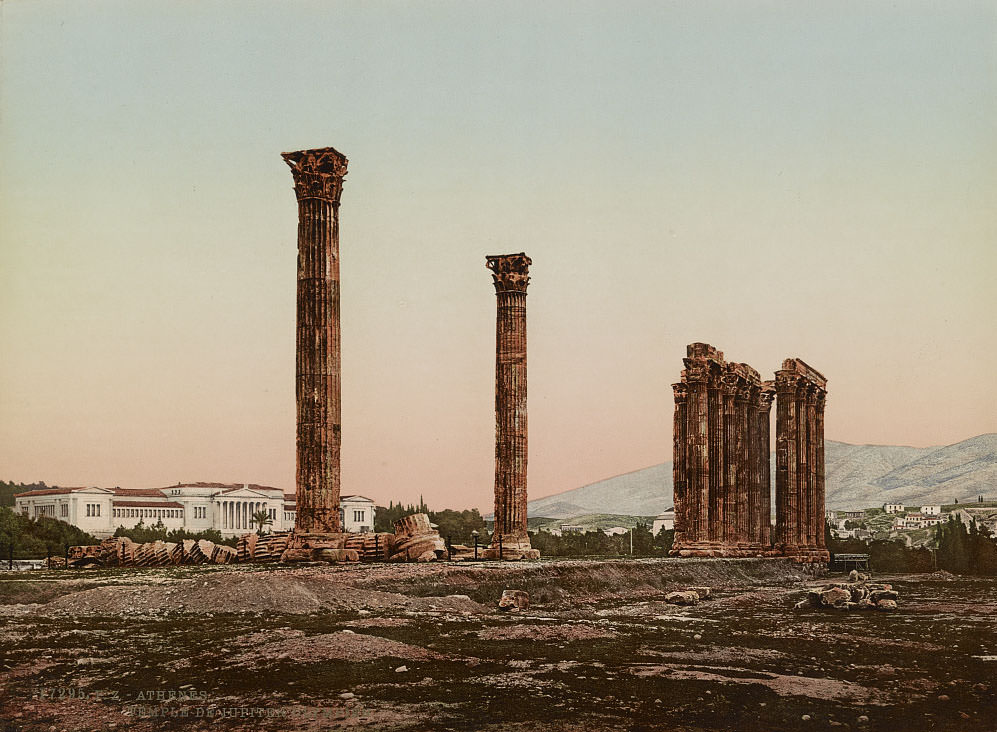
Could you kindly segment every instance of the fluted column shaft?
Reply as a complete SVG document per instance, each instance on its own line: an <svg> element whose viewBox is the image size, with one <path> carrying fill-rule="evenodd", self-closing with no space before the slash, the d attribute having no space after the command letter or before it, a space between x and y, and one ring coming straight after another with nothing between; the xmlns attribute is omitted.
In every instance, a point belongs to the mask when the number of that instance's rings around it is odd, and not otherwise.
<svg viewBox="0 0 997 732"><path fill-rule="evenodd" d="M758 489L759 495L759 503L758 518L760 530L759 539L763 547L770 547L772 543L771 500L770 430L770 413L772 398L772 387L768 385L760 398L760 403L758 414L757 448L760 468Z"/></svg>
<svg viewBox="0 0 997 732"><path fill-rule="evenodd" d="M777 381L778 395L777 399L776 438L776 543L784 553L793 554L798 548L798 489L797 480L798 440L796 383L781 383Z"/></svg>
<svg viewBox="0 0 997 732"><path fill-rule="evenodd" d="M734 541L741 546L750 544L751 522L750 506L753 502L751 498L752 488L750 459L751 455L749 436L749 389L742 385L735 396L735 462L736 468L734 485L736 490L735 499L735 532Z"/></svg>
<svg viewBox="0 0 997 732"><path fill-rule="evenodd" d="M709 500L710 490L709 392L705 380L690 382L687 411L689 422L689 465L688 474L689 486L687 512L687 520L688 542L703 542L709 539L708 525L710 508Z"/></svg>
<svg viewBox="0 0 997 732"><path fill-rule="evenodd" d="M497 546L501 537L503 546L528 544L527 523L527 474L528 452L527 395L527 342L526 295L530 258L521 254L489 257L485 260L492 271L497 300L495 408L496 430L495 463L495 525L492 545Z"/></svg>
<svg viewBox="0 0 997 732"><path fill-rule="evenodd" d="M688 475L687 422L688 390L685 384L677 383L673 385L674 405L673 432L673 496L675 516L674 523L674 542L687 541L688 526L687 522L688 500Z"/></svg>
<svg viewBox="0 0 997 732"><path fill-rule="evenodd" d="M496 502L495 531L504 535L526 530L527 460L528 435L527 424L526 292L498 292L496 343L496 481L495 486Z"/></svg>
<svg viewBox="0 0 997 732"><path fill-rule="evenodd" d="M723 436L722 455L723 477L719 499L719 509L717 527L717 538L725 544L731 544L737 542L737 502L739 485L737 481L738 470L736 392L738 387L736 379L725 379L721 392L722 398L722 430Z"/></svg>
<svg viewBox="0 0 997 732"><path fill-rule="evenodd" d="M825 516L825 457L824 434L824 424L825 394L821 390L817 396L815 408L815 423L816 451L815 455L816 477L816 498L815 513L818 522L817 543L817 548L822 551L826 551L826 545L824 528Z"/></svg>
<svg viewBox="0 0 997 732"><path fill-rule="evenodd" d="M346 158L331 148L282 154L292 171L298 203L297 331L296 384L297 414L297 530L301 532L340 532L341 368L340 314L339 202L347 164ZM247 505L243 505L243 520L245 528Z"/></svg>

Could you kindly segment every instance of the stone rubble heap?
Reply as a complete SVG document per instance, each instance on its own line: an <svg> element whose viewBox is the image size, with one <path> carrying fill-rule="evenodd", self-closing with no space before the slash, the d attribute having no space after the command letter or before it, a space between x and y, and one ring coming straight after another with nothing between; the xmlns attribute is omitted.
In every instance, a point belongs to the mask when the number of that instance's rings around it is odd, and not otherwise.
<svg viewBox="0 0 997 732"><path fill-rule="evenodd" d="M899 596L890 584L870 582L867 576L853 571L849 577L849 581L827 583L821 589L808 589L807 596L795 605L795 609L808 609L831 608L842 610L877 610L887 612L895 611L898 606Z"/></svg>
<svg viewBox="0 0 997 732"><path fill-rule="evenodd" d="M263 535L251 533L240 536L236 548L216 544L207 540L185 540L176 543L160 541L138 544L125 537L108 538L99 545L77 546L69 548L69 566L91 565L122 567L153 567L185 564L271 562L324 562L329 563L371 561L406 562L426 562L444 559L447 553L444 541L430 523L427 514L414 514L395 521L393 533L352 534L341 532L326 533L274 532Z"/></svg>
<svg viewBox="0 0 997 732"><path fill-rule="evenodd" d="M157 567L184 564L222 564L235 563L238 559L236 550L227 546L215 544L207 540L184 540L180 542L171 542L157 541L139 544L126 537L109 538L94 546L74 546L69 549L69 565L98 564L108 567Z"/></svg>

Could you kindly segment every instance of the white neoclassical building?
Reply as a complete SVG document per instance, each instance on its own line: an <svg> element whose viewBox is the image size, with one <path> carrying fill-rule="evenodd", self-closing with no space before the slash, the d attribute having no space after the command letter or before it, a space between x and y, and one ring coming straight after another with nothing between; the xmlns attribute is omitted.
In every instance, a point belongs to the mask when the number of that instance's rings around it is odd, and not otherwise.
<svg viewBox="0 0 997 732"><path fill-rule="evenodd" d="M226 536L243 534L258 528L252 516L264 510L272 521L264 528L267 532L293 529L296 515L294 495L273 487L250 484L229 484L196 482L179 484L160 489L134 489L87 487L53 488L28 491L15 495L15 510L31 517L47 516L65 521L101 538L111 536L118 527L132 528L141 522L147 527L161 522L168 529L183 529L193 532L216 529Z"/></svg>
<svg viewBox="0 0 997 732"><path fill-rule="evenodd" d="M132 528L140 523L151 527L161 521L168 530L179 529L195 532L216 529L224 536L240 535L259 529L253 516L265 511L271 522L264 526L264 531L286 531L294 528L296 516L295 494L286 494L278 488L253 484L233 484L194 482L178 484L159 489L110 489L95 487L52 488L28 491L15 495L15 510L29 517L49 516L70 523L99 538L111 537L118 527ZM340 510L344 531L362 533L373 531L375 507L374 501L362 495L342 496Z"/></svg>
<svg viewBox="0 0 997 732"><path fill-rule="evenodd" d="M373 533L375 506L374 500L358 495L341 496L340 504L341 524L344 531L352 533Z"/></svg>

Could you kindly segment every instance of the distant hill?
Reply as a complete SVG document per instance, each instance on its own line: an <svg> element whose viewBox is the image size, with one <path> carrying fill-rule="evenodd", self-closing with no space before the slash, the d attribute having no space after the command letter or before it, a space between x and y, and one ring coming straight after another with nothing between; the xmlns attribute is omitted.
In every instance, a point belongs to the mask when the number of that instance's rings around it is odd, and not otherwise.
<svg viewBox="0 0 997 732"><path fill-rule="evenodd" d="M924 503L948 504L956 501L974 500L979 493L991 497L997 495L997 434L991 432L948 446L919 448L902 446L856 445L828 440L825 445L826 479L826 507L833 509L870 507L892 502L914 505ZM528 502L529 516L564 519L587 514L619 514L635 516L656 515L672 505L672 463L668 462L609 478L578 488Z"/></svg>
<svg viewBox="0 0 997 732"><path fill-rule="evenodd" d="M552 518L568 518L588 514L613 514L635 516L650 516L657 515L672 505L672 463L668 462L606 479L579 488L528 502L528 515Z"/></svg>

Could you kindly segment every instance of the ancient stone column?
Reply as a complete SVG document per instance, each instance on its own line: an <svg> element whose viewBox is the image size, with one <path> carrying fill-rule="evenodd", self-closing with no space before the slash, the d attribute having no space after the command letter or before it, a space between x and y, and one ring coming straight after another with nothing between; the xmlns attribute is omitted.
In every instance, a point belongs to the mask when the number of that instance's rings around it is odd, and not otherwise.
<svg viewBox="0 0 997 732"><path fill-rule="evenodd" d="M674 522L675 537L686 536L688 531L687 516L688 506L687 423L688 386L683 383L672 384L675 404L674 408L673 431L673 496L675 517Z"/></svg>
<svg viewBox="0 0 997 732"><path fill-rule="evenodd" d="M675 494L676 522L672 553L677 555L684 550L702 550L708 540L709 488L708 394L709 366L705 361L685 358L686 367L682 374L682 382L673 386L676 402L675 441L677 445L673 454L673 494L676 486L686 489L684 494ZM678 517L681 510L681 523ZM684 401L684 410L680 403Z"/></svg>
<svg viewBox="0 0 997 732"><path fill-rule="evenodd" d="M759 396L757 443L756 449L758 454L760 467L758 488L759 496L758 522L760 530L759 535L759 540L763 548L770 548L772 543L771 516L771 483L770 460L770 415L771 405L775 395L774 382L768 381L763 384Z"/></svg>
<svg viewBox="0 0 997 732"><path fill-rule="evenodd" d="M808 552L812 552L816 550L816 478L816 450L815 421L816 388L812 383L808 383L804 392L804 428L801 433L805 436L805 448L804 453L806 461L805 480L803 485L804 509L801 518L801 525L805 526L805 546Z"/></svg>
<svg viewBox="0 0 997 732"><path fill-rule="evenodd" d="M735 511L736 518L735 527L735 539L740 552L750 553L758 547L758 541L752 539L752 516L751 508L758 500L752 499L753 483L751 479L752 467L752 452L749 431L749 404L752 388L746 380L741 381L735 399L735 414L736 418L735 435L736 474L735 479L736 492Z"/></svg>
<svg viewBox="0 0 997 732"><path fill-rule="evenodd" d="M818 389L816 400L815 418L816 454L815 462L816 468L816 501L815 512L819 528L817 535L817 561L830 561L830 555L827 549L824 529L825 515L825 456L824 433L824 414L826 398L826 393L824 389Z"/></svg>
<svg viewBox="0 0 997 732"><path fill-rule="evenodd" d="M527 531L527 359L526 300L531 259L524 253L510 255L488 256L485 265L491 270L497 297L496 346L496 403L495 528L490 547L485 553L487 557L515 559L539 557L539 552L532 549Z"/></svg>
<svg viewBox="0 0 997 732"><path fill-rule="evenodd" d="M334 533L340 531L341 370L340 341L340 277L338 213L344 177L347 171L347 158L331 147L281 154L292 170L298 205L297 337L296 378L297 420L296 531L304 533Z"/></svg>
<svg viewBox="0 0 997 732"><path fill-rule="evenodd" d="M709 480L708 512L706 516L705 535L714 551L718 551L723 542L723 530L725 517L723 488L726 479L724 457L724 421L722 385L721 380L722 372L712 373L707 385L708 422L709 464L708 472Z"/></svg>
<svg viewBox="0 0 997 732"><path fill-rule="evenodd" d="M711 476L710 471L712 449L709 436L710 422L709 412L710 408L709 383L711 377L708 364L694 364L685 368L688 375L689 396L687 434L689 439L688 452L688 474L690 497L689 515L688 522L690 531L689 542L706 543L709 539L710 495Z"/></svg>
<svg viewBox="0 0 997 732"><path fill-rule="evenodd" d="M736 397L740 381L738 376L729 366L721 378L722 418L722 459L721 463L723 472L718 499L718 508L715 539L725 546L737 544L737 508L738 486L737 482L738 466Z"/></svg>
<svg viewBox="0 0 997 732"><path fill-rule="evenodd" d="M797 377L793 372L783 370L776 373L777 408L776 459L776 512L775 545L781 554L788 556L795 556L799 549L799 540L797 522L798 515L797 468L798 435L797 416Z"/></svg>

